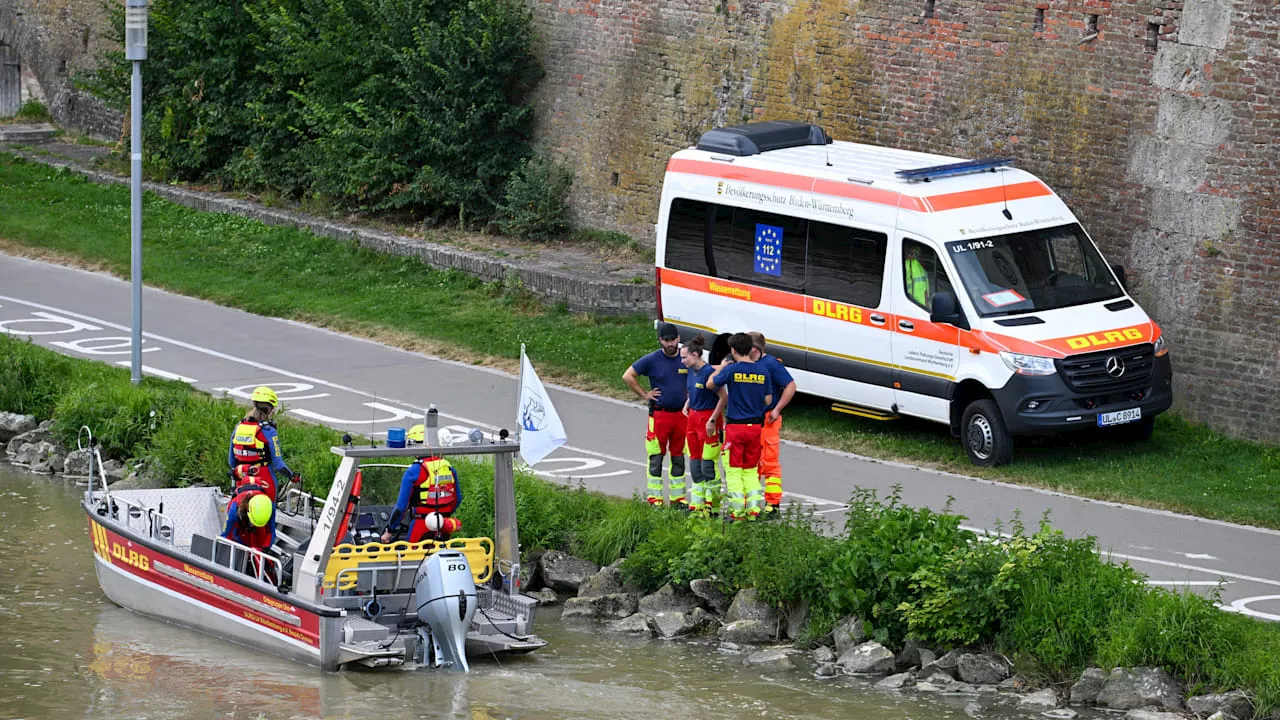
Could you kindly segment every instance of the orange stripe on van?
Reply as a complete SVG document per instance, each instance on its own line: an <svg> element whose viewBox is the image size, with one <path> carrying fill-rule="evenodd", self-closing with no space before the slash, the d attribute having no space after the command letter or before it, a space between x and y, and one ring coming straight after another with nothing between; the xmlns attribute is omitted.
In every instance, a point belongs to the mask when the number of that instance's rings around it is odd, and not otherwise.
<svg viewBox="0 0 1280 720"><path fill-rule="evenodd" d="M1040 181L1028 181L1001 187L995 187L929 196L927 200L933 211L939 212L949 210L1003 202L1034 197L1045 196L1052 194L1049 188Z"/></svg>
<svg viewBox="0 0 1280 720"><path fill-rule="evenodd" d="M669 285L729 298L752 302L778 308L803 312L805 308L805 299L803 295L684 272L666 268L662 268L659 273L663 286Z"/></svg>
<svg viewBox="0 0 1280 720"><path fill-rule="evenodd" d="M659 273L662 284L787 310L858 324L872 329L892 331L946 344L957 344L963 348L995 353L1003 351L1054 358L1063 358L1070 355L1119 348L1156 340L1161 332L1153 322L1105 331L1037 341L1027 340L1008 335L980 330L960 330L950 325L804 295L660 267ZM898 320L907 319L915 326L911 332L898 328ZM887 321L882 325L870 323L870 315L874 313L884 316Z"/></svg>

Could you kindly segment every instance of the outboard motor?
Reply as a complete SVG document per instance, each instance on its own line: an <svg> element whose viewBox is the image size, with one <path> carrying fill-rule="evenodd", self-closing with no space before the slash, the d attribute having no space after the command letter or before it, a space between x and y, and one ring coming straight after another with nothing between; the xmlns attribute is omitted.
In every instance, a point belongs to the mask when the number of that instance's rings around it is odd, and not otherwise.
<svg viewBox="0 0 1280 720"><path fill-rule="evenodd" d="M462 552L446 550L432 555L421 563L415 577L415 588L418 619L429 628L431 646L425 648L425 660L436 667L443 666L454 671L469 671L465 650L466 635L471 626L477 603L475 583L466 557Z"/></svg>

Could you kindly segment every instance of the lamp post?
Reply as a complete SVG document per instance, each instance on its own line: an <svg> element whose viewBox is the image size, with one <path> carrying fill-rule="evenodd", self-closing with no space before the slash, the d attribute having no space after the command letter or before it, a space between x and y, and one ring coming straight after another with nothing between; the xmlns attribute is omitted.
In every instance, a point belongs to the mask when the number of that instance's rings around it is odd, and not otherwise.
<svg viewBox="0 0 1280 720"><path fill-rule="evenodd" d="M147 32L148 10L146 0L126 0L125 31L126 58L132 62L131 93L131 281L132 296L131 381L135 385L141 382L142 240L142 135L142 96L141 63L147 56Z"/></svg>

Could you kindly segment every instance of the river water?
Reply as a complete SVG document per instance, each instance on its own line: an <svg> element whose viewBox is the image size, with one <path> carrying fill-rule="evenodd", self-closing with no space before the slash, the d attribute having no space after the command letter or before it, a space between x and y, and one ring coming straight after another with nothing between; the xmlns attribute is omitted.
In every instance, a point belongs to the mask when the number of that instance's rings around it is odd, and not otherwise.
<svg viewBox="0 0 1280 720"><path fill-rule="evenodd" d="M855 678L816 679L808 669L774 673L743 667L740 654L721 652L711 642L669 642L621 637L562 625L556 608L540 608L537 630L550 646L528 656L474 662L471 674L359 671L328 674L131 613L110 603L97 586L86 522L78 503L83 490L70 481L33 475L0 463L0 713L0 718L385 718L560 719L629 718L857 718L861 720L942 720L948 718L1029 718L1006 697L896 695L873 689L869 681Z"/></svg>

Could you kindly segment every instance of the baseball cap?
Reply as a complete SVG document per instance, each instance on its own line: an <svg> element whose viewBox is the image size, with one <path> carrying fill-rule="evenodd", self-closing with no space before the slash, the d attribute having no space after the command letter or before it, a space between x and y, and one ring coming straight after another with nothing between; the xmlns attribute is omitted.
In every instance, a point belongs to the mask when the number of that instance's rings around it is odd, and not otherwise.
<svg viewBox="0 0 1280 720"><path fill-rule="evenodd" d="M664 322L658 326L658 336L660 339L669 340L678 338L679 334L677 328L673 324Z"/></svg>

